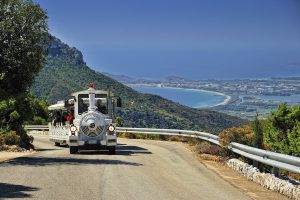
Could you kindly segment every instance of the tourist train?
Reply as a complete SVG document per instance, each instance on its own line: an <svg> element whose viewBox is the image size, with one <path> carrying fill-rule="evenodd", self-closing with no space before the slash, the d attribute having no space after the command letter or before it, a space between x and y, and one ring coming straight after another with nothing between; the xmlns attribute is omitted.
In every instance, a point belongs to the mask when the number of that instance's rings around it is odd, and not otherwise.
<svg viewBox="0 0 300 200"><path fill-rule="evenodd" d="M95 90L93 83L89 83L89 89L73 93L70 98L63 101L60 101L55 104L48 107L52 120L49 124L49 135L50 141L53 141L57 145L65 144L69 146L70 154L74 154L81 150L109 150L109 154L115 154L115 151L117 143L117 137L115 129L116 126L115 121L115 107L121 107L121 100L119 97L115 97L111 91Z"/></svg>

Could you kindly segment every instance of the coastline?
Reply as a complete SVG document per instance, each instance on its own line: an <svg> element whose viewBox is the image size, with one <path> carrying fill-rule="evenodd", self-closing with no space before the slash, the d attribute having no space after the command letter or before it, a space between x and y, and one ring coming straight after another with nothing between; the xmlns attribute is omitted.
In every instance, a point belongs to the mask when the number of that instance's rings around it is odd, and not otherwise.
<svg viewBox="0 0 300 200"><path fill-rule="evenodd" d="M221 93L220 95L223 94L222 96L226 96L226 98L223 102L209 107L210 108L223 105L227 105L230 101L232 98L231 96Z"/></svg>
<svg viewBox="0 0 300 200"><path fill-rule="evenodd" d="M141 85L135 84L131 84L127 86L129 86L138 87L136 86L149 87L165 88L174 89L182 89L187 90L198 91L202 92L211 93L222 96L226 97L223 102L207 107L208 108L212 108L217 106L226 105L229 103L232 98L231 96L220 92L206 90L200 89L187 88L173 87L161 87L157 85ZM198 109L200 108L195 108Z"/></svg>

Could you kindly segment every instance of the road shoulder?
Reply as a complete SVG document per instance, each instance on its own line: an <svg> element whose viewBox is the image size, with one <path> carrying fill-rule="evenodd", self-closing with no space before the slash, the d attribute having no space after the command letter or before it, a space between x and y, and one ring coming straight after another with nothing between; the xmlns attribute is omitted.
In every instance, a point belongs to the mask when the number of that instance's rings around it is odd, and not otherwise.
<svg viewBox="0 0 300 200"><path fill-rule="evenodd" d="M18 152L14 152L0 151L0 162L6 161L12 159L16 158L30 155L34 153L35 151Z"/></svg>
<svg viewBox="0 0 300 200"><path fill-rule="evenodd" d="M269 190L256 183L249 180L245 177L239 174L235 171L229 167L223 162L208 160L204 160L200 155L193 151L191 147L187 144L185 144L186 148L192 153L194 154L195 158L201 162L204 166L212 171L218 175L224 180L231 184L233 186L237 188L245 194L256 200L287 200L290 199L281 194L274 191Z"/></svg>

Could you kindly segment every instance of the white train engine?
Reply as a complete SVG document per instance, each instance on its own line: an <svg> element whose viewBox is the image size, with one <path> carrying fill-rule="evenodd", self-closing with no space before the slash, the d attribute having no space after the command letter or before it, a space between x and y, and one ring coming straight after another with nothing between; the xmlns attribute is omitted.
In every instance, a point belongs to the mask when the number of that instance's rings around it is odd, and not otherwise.
<svg viewBox="0 0 300 200"><path fill-rule="evenodd" d="M64 101L61 101L56 104L49 106L49 111L52 112L53 120L49 125L49 137L51 141L55 142L56 145L67 144L69 147L70 153L73 154L81 150L109 150L110 154L115 154L115 151L117 143L117 137L115 129L115 107L121 107L121 99L113 95L110 91L96 90L94 88L94 84L90 83L88 90L77 92L72 94L72 97Z"/></svg>

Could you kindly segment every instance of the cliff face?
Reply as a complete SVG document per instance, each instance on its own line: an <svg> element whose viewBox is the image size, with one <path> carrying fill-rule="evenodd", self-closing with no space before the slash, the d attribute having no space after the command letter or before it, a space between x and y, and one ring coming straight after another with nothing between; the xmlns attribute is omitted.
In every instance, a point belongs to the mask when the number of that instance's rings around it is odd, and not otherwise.
<svg viewBox="0 0 300 200"><path fill-rule="evenodd" d="M39 98L45 98L51 103L63 99L73 92L86 89L89 82L94 82L97 89L111 89L114 93L122 98L124 104L122 109L116 113L122 118L125 126L136 127L150 127L165 128L188 129L208 131L216 134L225 128L241 125L246 122L244 120L224 114L209 110L200 110L187 107L155 95L141 94L109 77L104 75L89 68L85 63L81 52L75 48L71 48L66 44L62 43L59 39L54 38L49 45L48 52L47 63L36 78L32 90L33 94Z"/></svg>
<svg viewBox="0 0 300 200"><path fill-rule="evenodd" d="M77 49L74 47L70 47L62 42L57 38L54 38L50 43L48 47L48 60L49 60L61 57L62 56L65 58L67 58L70 64L79 65L85 65L86 63L84 62L82 53Z"/></svg>

